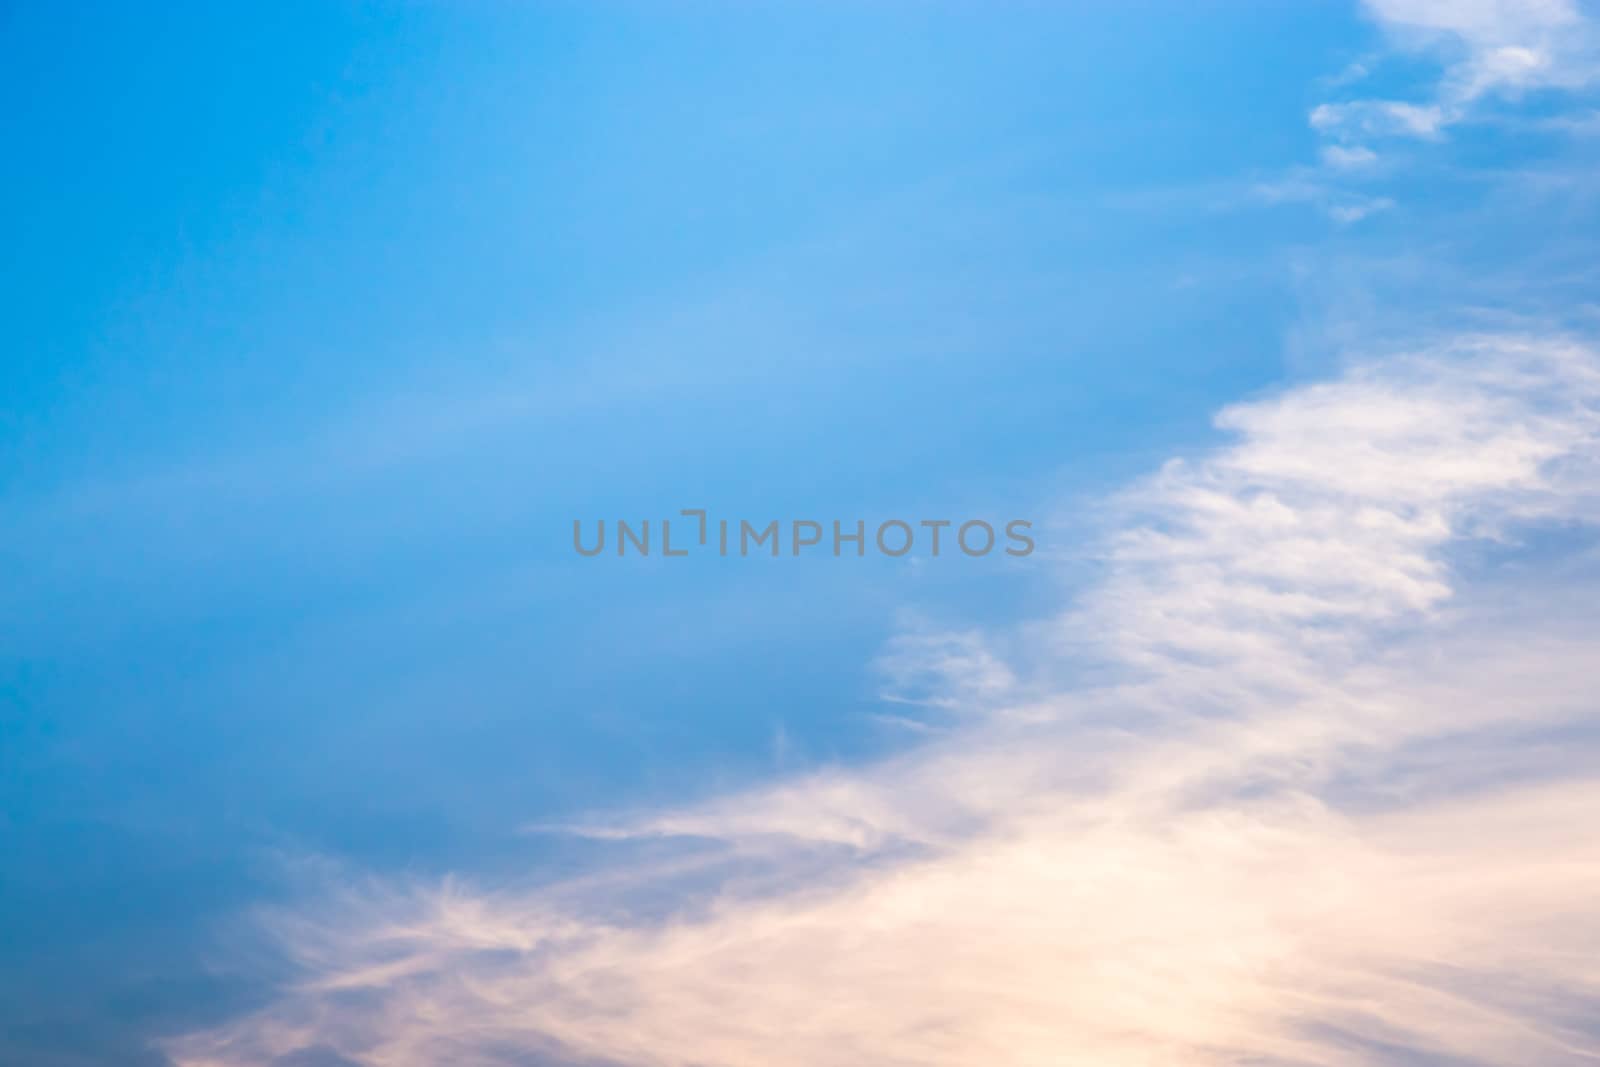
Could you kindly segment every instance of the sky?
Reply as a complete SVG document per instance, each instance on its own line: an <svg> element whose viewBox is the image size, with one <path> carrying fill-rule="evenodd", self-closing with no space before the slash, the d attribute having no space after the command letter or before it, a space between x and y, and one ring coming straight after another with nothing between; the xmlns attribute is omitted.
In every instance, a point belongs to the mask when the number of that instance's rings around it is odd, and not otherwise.
<svg viewBox="0 0 1600 1067"><path fill-rule="evenodd" d="M958 1067L1515 1067L1590 1063L1600 1056L1600 686L1600 276L1600 9L1571 0L1365 0L1359 3L547 2L511 4L0 5L0 1063L53 1067ZM682 508L750 522L1031 521L1036 551L986 554L579 555L572 526L679 519Z"/></svg>

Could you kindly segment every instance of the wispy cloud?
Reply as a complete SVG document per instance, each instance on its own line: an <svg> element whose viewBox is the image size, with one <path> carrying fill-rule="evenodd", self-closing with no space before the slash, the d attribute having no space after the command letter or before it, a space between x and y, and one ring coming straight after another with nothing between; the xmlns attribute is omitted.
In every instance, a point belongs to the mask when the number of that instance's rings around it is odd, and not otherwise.
<svg viewBox="0 0 1600 1067"><path fill-rule="evenodd" d="M1478 104L1490 96L1513 97L1538 89L1582 90L1600 80L1600 29L1573 0L1366 0L1365 7L1398 51L1436 56L1443 67L1429 99L1418 101L1360 98L1317 105L1309 115L1312 127L1348 143L1396 137L1437 138L1445 129L1470 117Z"/></svg>
<svg viewBox="0 0 1600 1067"><path fill-rule="evenodd" d="M1321 153L1322 162L1330 167L1338 169L1355 169L1367 167L1377 162L1377 155L1372 150L1359 146L1348 147L1337 145L1323 146Z"/></svg>
<svg viewBox="0 0 1600 1067"><path fill-rule="evenodd" d="M1575 0L1366 0L1366 7L1402 48L1438 50L1449 62L1440 88L1441 106L1452 112L1490 93L1513 93L1542 88L1580 88L1600 77L1600 45L1595 26Z"/></svg>
<svg viewBox="0 0 1600 1067"><path fill-rule="evenodd" d="M677 811L639 813L574 829L617 841L618 856L581 881L528 887L347 884L316 908L271 920L301 978L261 1012L170 1046L183 1067L314 1062L412 1067L561 1061L709 1067L850 1065L1365 1064L1428 1062L1571 1065L1599 1059L1600 847L1590 825L1596 806L1593 603L1595 575L1591 556L1517 548L1528 537L1593 519L1600 482L1600 359L1569 339L1471 336L1353 365L1343 376L1228 409L1218 419L1235 441L1209 455L1174 461L1112 502L1103 577L1059 617L1015 634L914 641L895 650L896 670L978 710L923 745L877 765L821 771Z"/></svg>
<svg viewBox="0 0 1600 1067"><path fill-rule="evenodd" d="M1581 135L1593 110L1588 90L1600 84L1600 23L1570 0L1367 0L1363 8L1383 33L1384 46L1321 85L1330 98L1311 107L1306 121L1322 140L1317 164L1293 168L1283 179L1257 184L1256 198L1269 203L1303 202L1316 206L1337 223L1349 224L1396 205L1394 196L1377 191L1383 181L1416 168L1416 146L1437 145L1462 123L1507 120L1494 107L1525 100L1534 92L1558 92L1568 112L1517 120L1530 127ZM1433 66L1433 75L1399 93L1375 88L1376 74L1398 58L1422 59Z"/></svg>
<svg viewBox="0 0 1600 1067"><path fill-rule="evenodd" d="M1343 224L1353 223L1396 206L1392 198L1374 195L1344 188L1324 178L1311 168L1300 168L1281 178L1256 183L1251 190L1254 199L1267 204L1303 203L1315 206L1336 222ZM1344 155L1323 158L1326 166L1342 170L1370 165L1377 157L1365 158L1358 149L1335 149Z"/></svg>
<svg viewBox="0 0 1600 1067"><path fill-rule="evenodd" d="M1394 101L1358 100L1345 103L1320 104L1309 115L1309 123L1315 130L1349 136L1353 134L1368 137L1406 135L1424 138L1437 137L1446 121L1445 112L1438 106L1423 106ZM1359 147L1345 151L1359 153Z"/></svg>

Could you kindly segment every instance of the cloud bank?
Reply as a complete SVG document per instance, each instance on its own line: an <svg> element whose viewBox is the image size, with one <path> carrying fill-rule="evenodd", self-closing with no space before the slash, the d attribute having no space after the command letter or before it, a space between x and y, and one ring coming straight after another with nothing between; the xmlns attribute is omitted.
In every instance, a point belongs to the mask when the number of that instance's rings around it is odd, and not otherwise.
<svg viewBox="0 0 1600 1067"><path fill-rule="evenodd" d="M299 976L260 1012L170 1044L179 1066L621 1064L643 1067L921 1067L1119 1065L1589 1064L1600 1058L1600 773L1595 686L1597 571L1587 532L1600 488L1600 358L1565 337L1462 337L1353 365L1340 377L1225 409L1217 422L1233 439L1209 455L1174 461L1109 504L1102 577L1058 616L1014 632L912 642L894 651L898 668L941 679L941 728L923 745L876 765L826 770L679 810L637 813L572 829L609 842L610 858L581 879L516 886L343 883L318 906L268 920Z"/></svg>

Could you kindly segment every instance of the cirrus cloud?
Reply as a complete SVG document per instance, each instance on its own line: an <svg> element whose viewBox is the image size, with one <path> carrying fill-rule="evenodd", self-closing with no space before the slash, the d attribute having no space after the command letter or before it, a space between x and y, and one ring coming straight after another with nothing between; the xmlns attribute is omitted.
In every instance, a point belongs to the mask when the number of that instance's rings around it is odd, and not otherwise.
<svg viewBox="0 0 1600 1067"><path fill-rule="evenodd" d="M1590 824L1597 808L1594 561L1580 546L1600 485L1600 359L1564 337L1466 337L1352 365L1342 376L1226 409L1217 422L1234 440L1208 455L1175 460L1109 503L1103 577L1058 616L992 642L1026 652L1007 665L979 633L897 648L896 670L945 679L952 705L980 692L982 705L925 744L870 766L826 769L682 809L603 817L567 830L611 841L615 854L582 879L531 885L342 883L317 906L268 920L299 976L261 1011L170 1045L180 1067L595 1063L643 1067L1073 1065L1584 1064L1600 1057L1600 846ZM1562 533L1579 544L1536 553L1518 545ZM920 673L904 660L921 651L937 660Z"/></svg>

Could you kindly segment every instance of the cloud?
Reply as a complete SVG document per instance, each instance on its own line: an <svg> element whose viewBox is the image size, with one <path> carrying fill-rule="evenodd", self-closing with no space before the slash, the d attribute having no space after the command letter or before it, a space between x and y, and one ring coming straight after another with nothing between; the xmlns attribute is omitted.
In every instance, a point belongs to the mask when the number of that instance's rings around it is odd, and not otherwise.
<svg viewBox="0 0 1600 1067"><path fill-rule="evenodd" d="M1330 216L1337 222L1344 224L1351 224L1362 220L1377 212L1387 210L1394 206L1394 202L1387 198L1373 198L1362 202L1332 205L1326 208Z"/></svg>
<svg viewBox="0 0 1600 1067"><path fill-rule="evenodd" d="M1354 169L1366 167L1376 163L1378 157L1372 150L1359 146L1349 147L1337 145L1329 145L1322 148L1321 157L1325 165L1337 169Z"/></svg>
<svg viewBox="0 0 1600 1067"><path fill-rule="evenodd" d="M602 818L573 830L612 841L612 859L575 881L518 887L345 882L317 906L270 919L300 978L260 1011L169 1046L182 1067L334 1062L389 1067L547 1062L679 1067L1190 1065L1577 1064L1600 1058L1600 841L1596 841L1595 561L1580 537L1564 551L1518 547L1593 519L1600 482L1600 359L1562 337L1468 337L1354 365L1341 376L1226 409L1217 422L1234 439L1209 455L1175 460L1110 502L1103 577L1058 616L1000 640L915 638L892 651L897 674L934 683L972 712L921 746L867 767L827 769L682 809Z"/></svg>
<svg viewBox="0 0 1600 1067"><path fill-rule="evenodd" d="M1511 93L1540 88L1580 88L1600 77L1600 57L1593 23L1574 0L1365 0L1368 11L1403 48L1439 50L1451 58L1441 87L1444 98L1453 105L1464 105L1490 92Z"/></svg>
<svg viewBox="0 0 1600 1067"><path fill-rule="evenodd" d="M1317 131L1346 143L1397 138L1437 139L1447 127L1466 120L1486 96L1510 97L1543 89L1579 90L1600 81L1600 31L1573 0L1366 0L1365 8L1399 52L1436 55L1444 65L1431 100L1416 102L1370 98L1320 104L1311 111L1309 121Z"/></svg>
<svg viewBox="0 0 1600 1067"><path fill-rule="evenodd" d="M1382 136L1400 134L1432 139L1438 135L1445 121L1444 111L1436 106L1422 106L1391 101L1364 100L1341 104L1323 104L1313 109L1308 120L1314 129L1348 134L1353 132L1371 136ZM1360 158L1363 150L1359 147L1343 149L1340 159Z"/></svg>
<svg viewBox="0 0 1600 1067"><path fill-rule="evenodd" d="M1310 204L1338 223L1350 224L1395 207L1393 198L1367 194L1343 188L1318 176L1314 170L1298 168L1281 178L1254 183L1250 191L1253 198L1267 204ZM1375 163L1377 157L1358 148L1349 150L1334 148L1340 155L1330 159L1325 152L1324 161L1327 166L1343 170L1350 170Z"/></svg>
<svg viewBox="0 0 1600 1067"><path fill-rule="evenodd" d="M1453 127L1474 121L1582 136L1592 125L1592 89L1600 83L1600 24L1572 0L1366 0L1362 7L1383 33L1383 47L1319 83L1331 98L1311 107L1306 122L1322 138L1317 165L1292 167L1283 178L1258 185L1256 197L1269 203L1309 202L1343 226L1395 206L1394 197L1375 191L1378 183L1402 174L1419 160L1412 146L1444 143ZM1372 86L1394 59L1419 57L1437 65L1436 73L1400 98ZM1538 91L1559 94L1556 114L1506 114L1506 109Z"/></svg>

